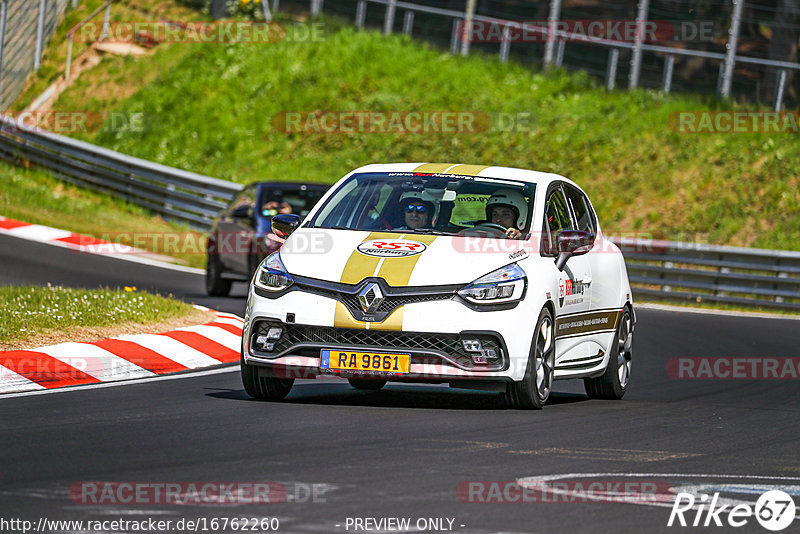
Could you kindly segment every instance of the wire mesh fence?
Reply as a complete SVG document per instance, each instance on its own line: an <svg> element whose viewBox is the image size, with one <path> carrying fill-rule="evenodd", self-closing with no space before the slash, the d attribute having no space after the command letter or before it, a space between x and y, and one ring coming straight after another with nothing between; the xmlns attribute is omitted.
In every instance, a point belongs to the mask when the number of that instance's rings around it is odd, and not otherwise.
<svg viewBox="0 0 800 534"><path fill-rule="evenodd" d="M627 0L611 3L598 0L427 0L281 0L281 9L307 12L311 10L348 19L360 27L381 30L409 34L456 53L464 52L497 55L504 61L511 59L540 69L550 65L585 71L611 88L635 87L718 95L771 105L776 109L796 108L800 103L800 65L797 61L800 36L800 0Z"/></svg>

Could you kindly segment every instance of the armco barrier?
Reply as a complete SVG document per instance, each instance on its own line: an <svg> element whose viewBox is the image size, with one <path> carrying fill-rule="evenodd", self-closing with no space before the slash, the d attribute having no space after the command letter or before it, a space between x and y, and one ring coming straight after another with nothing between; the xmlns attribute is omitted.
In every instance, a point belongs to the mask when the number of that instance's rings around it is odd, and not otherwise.
<svg viewBox="0 0 800 534"><path fill-rule="evenodd" d="M800 252L714 246L705 244L637 239L611 238L622 248L635 296L651 299L725 303L740 306L792 310L800 310ZM207 229L216 213L243 187L239 184L200 175L125 155L84 142L39 130L18 128L15 121L2 117L3 128L0 132L0 158L15 162L25 160L46 168L65 180L78 185L111 193L169 218L181 220L199 228Z"/></svg>
<svg viewBox="0 0 800 534"><path fill-rule="evenodd" d="M2 123L0 134L0 158L15 162L24 160L49 169L64 180L81 186L102 190L149 209L166 217L179 220L199 228L207 229L214 217L243 186L239 184L208 177L129 156L81 141L31 128L22 127L17 121L7 117L1 117Z"/></svg>

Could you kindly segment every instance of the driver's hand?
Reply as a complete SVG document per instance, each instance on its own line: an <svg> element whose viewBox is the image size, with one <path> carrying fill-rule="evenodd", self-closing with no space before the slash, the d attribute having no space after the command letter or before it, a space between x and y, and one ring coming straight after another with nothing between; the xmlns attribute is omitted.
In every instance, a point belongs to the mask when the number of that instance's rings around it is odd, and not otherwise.
<svg viewBox="0 0 800 534"><path fill-rule="evenodd" d="M508 238L513 239L517 239L522 235L521 231L515 228L511 227L510 227L506 230L505 234Z"/></svg>

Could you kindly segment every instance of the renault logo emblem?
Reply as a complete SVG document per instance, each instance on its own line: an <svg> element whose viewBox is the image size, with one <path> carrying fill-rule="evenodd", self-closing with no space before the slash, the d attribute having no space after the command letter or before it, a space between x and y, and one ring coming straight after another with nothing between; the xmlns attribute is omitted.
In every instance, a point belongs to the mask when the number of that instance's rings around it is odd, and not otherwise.
<svg viewBox="0 0 800 534"><path fill-rule="evenodd" d="M384 298L378 284L374 283L370 283L359 293L358 298L364 313L371 314L375 312L380 305Z"/></svg>

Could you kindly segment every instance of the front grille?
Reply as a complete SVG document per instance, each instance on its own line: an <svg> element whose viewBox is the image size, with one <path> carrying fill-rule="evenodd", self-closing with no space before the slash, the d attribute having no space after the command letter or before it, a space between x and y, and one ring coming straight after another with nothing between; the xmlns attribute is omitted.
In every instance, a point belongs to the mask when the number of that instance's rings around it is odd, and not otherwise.
<svg viewBox="0 0 800 534"><path fill-rule="evenodd" d="M384 299L375 312L377 314L388 314L397 308L412 303L448 300L453 298L453 292L444 292L442 293L407 295L397 295L385 294ZM332 290L308 285L298 284L297 288L303 291L316 294L339 301L343 304L354 317L360 320L363 313L358 297L358 293L350 293Z"/></svg>
<svg viewBox="0 0 800 534"><path fill-rule="evenodd" d="M412 353L411 363L442 363L442 359L449 361L464 369L489 370L498 370L505 365L505 353L501 342L497 335L486 333L470 333L465 336L458 334L448 334L350 329L279 323L275 321L259 321L254 326L251 341L251 348L257 335L266 335L270 326L283 326L284 332L268 356L277 356L288 353L318 357L320 349L341 347L388 350L393 351L408 351ZM461 342L462 336L480 340L484 349L495 349L496 358L489 358L485 364L477 364L473 362L471 354L465 351ZM430 358L433 353L439 358Z"/></svg>

